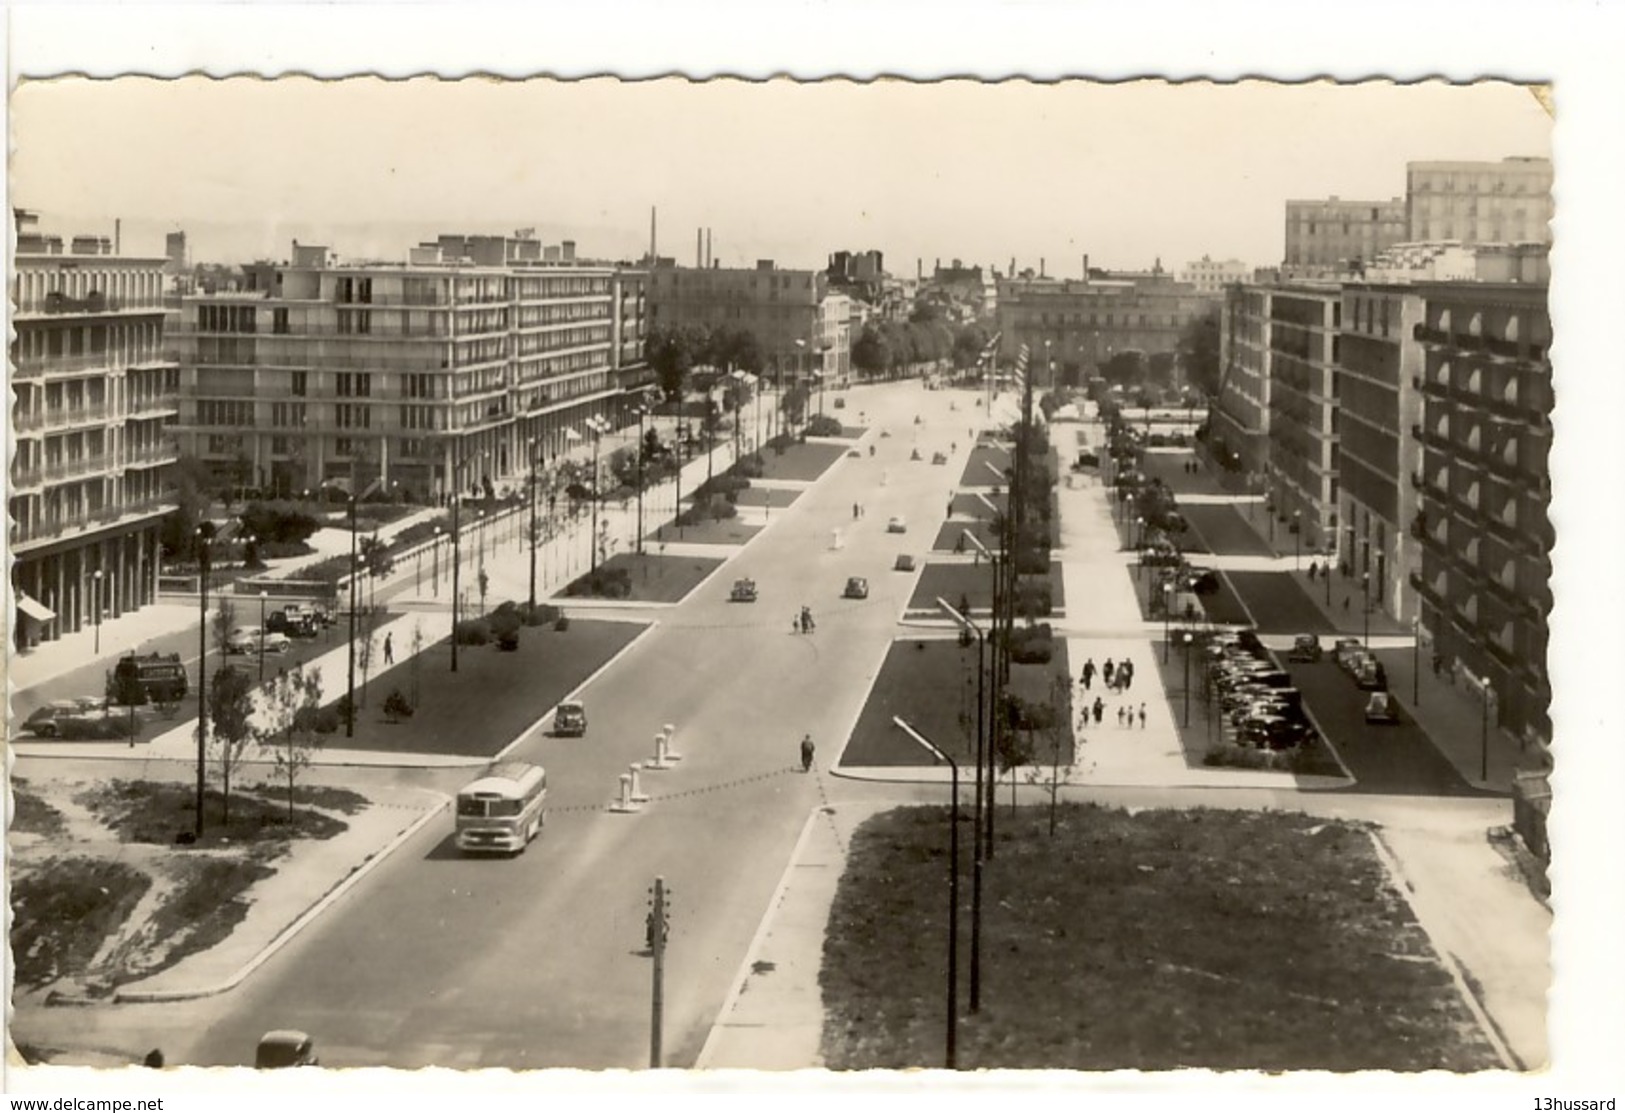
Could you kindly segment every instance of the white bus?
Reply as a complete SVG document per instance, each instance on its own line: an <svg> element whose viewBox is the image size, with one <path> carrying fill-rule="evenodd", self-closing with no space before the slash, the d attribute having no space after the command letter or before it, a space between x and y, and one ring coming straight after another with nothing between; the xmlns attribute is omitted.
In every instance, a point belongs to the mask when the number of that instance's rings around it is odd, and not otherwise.
<svg viewBox="0 0 1625 1113"><path fill-rule="evenodd" d="M464 787L458 794L456 804L456 846L464 852L521 852L541 831L545 816L544 807L547 790L546 772L542 767L522 762L503 762L493 766L482 776Z"/></svg>

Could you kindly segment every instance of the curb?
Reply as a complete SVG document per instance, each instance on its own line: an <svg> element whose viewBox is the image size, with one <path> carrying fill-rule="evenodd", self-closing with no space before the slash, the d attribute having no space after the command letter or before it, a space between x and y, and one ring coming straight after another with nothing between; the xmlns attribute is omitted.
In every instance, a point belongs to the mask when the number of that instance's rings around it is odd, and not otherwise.
<svg viewBox="0 0 1625 1113"><path fill-rule="evenodd" d="M409 839L451 805L452 798L441 793L431 793L439 798L439 802L356 868L312 905L292 923L283 929L256 955L219 985L194 989L117 991L112 998L114 1003L155 1003L181 1001L217 995L235 988L314 921L322 913L389 857Z"/></svg>
<svg viewBox="0 0 1625 1113"><path fill-rule="evenodd" d="M708 1060L721 1031L726 1027L726 1019L738 1002L772 922L789 887L791 878L817 820L828 805L821 804L810 810L784 869L726 995L724 1003L710 1029L692 1069L707 1069Z"/></svg>

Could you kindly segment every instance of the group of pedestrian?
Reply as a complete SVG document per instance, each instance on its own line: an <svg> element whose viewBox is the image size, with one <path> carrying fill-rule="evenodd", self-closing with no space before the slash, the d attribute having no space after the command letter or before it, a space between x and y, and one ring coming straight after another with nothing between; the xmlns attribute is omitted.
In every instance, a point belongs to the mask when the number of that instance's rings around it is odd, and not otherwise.
<svg viewBox="0 0 1625 1113"><path fill-rule="evenodd" d="M792 621L792 629L793 633L809 634L815 630L815 624L809 606L803 605Z"/></svg>
<svg viewBox="0 0 1625 1113"><path fill-rule="evenodd" d="M859 503L854 502L852 510L853 510L853 519L856 520L862 518L865 513L865 509Z"/></svg>
<svg viewBox="0 0 1625 1113"><path fill-rule="evenodd" d="M1145 729L1147 721L1146 703L1140 702L1137 710L1128 704L1119 704L1116 709L1116 715L1119 727L1133 727L1137 713L1140 728ZM1091 721L1097 726L1101 724L1105 716L1106 706L1102 697L1097 695L1092 702L1081 704L1079 727L1087 727Z"/></svg>
<svg viewBox="0 0 1625 1113"><path fill-rule="evenodd" d="M1125 704L1118 707L1117 714L1119 728L1132 727L1135 721L1136 713L1134 708ZM1147 713L1145 703L1141 702L1137 711L1139 727L1145 729L1147 721Z"/></svg>
<svg viewBox="0 0 1625 1113"><path fill-rule="evenodd" d="M1131 684L1134 671L1132 661L1126 658L1120 662L1115 662L1109 657L1098 670L1106 689L1119 692L1127 691ZM1092 657L1087 659L1081 670L1080 683L1086 692L1092 689L1092 683L1097 671Z"/></svg>

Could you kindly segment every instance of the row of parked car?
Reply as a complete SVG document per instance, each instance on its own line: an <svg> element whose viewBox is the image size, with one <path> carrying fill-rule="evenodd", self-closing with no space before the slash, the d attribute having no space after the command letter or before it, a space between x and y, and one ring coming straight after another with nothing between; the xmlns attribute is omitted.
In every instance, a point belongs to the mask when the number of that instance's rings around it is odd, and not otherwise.
<svg viewBox="0 0 1625 1113"><path fill-rule="evenodd" d="M293 639L313 639L325 628L334 624L337 620L331 611L320 605L305 603L287 605L267 615L264 626L248 625L235 627L228 636L226 648L228 653L242 655L262 652L275 655L283 654L289 650Z"/></svg>
<svg viewBox="0 0 1625 1113"><path fill-rule="evenodd" d="M1395 701L1389 692L1385 667L1357 638L1339 638L1334 643L1332 653L1335 664L1352 678L1358 688L1369 693L1364 709L1364 718L1367 723L1385 724L1397 722L1398 716ZM1288 661L1314 663L1322 661L1323 653L1318 636L1310 633L1295 636L1293 648L1288 652Z"/></svg>
<svg viewBox="0 0 1625 1113"><path fill-rule="evenodd" d="M1239 743L1263 749L1285 750L1310 742L1316 734L1303 709L1301 692L1293 685L1291 675L1272 659L1253 630L1213 634L1205 646L1207 680L1215 693L1227 734Z"/></svg>

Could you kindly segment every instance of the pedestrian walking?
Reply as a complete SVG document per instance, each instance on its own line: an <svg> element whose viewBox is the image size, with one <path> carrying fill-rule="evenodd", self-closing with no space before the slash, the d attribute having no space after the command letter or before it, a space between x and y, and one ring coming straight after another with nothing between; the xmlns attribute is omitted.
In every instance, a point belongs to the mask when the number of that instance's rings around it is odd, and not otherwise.
<svg viewBox="0 0 1625 1113"><path fill-rule="evenodd" d="M1345 613L1349 612L1350 604L1350 598L1346 595L1343 600L1343 604L1342 608Z"/></svg>
<svg viewBox="0 0 1625 1113"><path fill-rule="evenodd" d="M803 772L809 772L812 765L815 751L815 746L809 734L805 734L800 744L800 755Z"/></svg>
<svg viewBox="0 0 1625 1113"><path fill-rule="evenodd" d="M1109 688L1113 686L1113 681L1115 665L1112 659L1108 658L1104 663L1101 670L1104 685Z"/></svg>
<svg viewBox="0 0 1625 1113"><path fill-rule="evenodd" d="M1443 656L1438 652L1434 652L1431 657L1432 669L1433 674L1436 678L1440 675L1443 664Z"/></svg>
<svg viewBox="0 0 1625 1113"><path fill-rule="evenodd" d="M1081 677L1081 682L1087 691L1091 688L1096 669L1092 657L1087 659L1082 668Z"/></svg>
<svg viewBox="0 0 1625 1113"><path fill-rule="evenodd" d="M1104 712L1104 701L1098 696L1094 700L1093 707L1094 721L1097 726L1102 723Z"/></svg>
<svg viewBox="0 0 1625 1113"><path fill-rule="evenodd" d="M1145 729L1147 718L1146 705L1142 702L1139 706L1138 712L1140 728Z"/></svg>
<svg viewBox="0 0 1625 1113"><path fill-rule="evenodd" d="M854 502L852 509L852 516L855 521L860 517L860 508L858 503Z"/></svg>
<svg viewBox="0 0 1625 1113"><path fill-rule="evenodd" d="M1125 707L1119 706L1117 709L1117 719L1119 728L1124 727L1125 715Z"/></svg>
<svg viewBox="0 0 1625 1113"><path fill-rule="evenodd" d="M1316 579L1318 571L1318 563L1312 560L1308 570L1308 575L1310 580L1313 581Z"/></svg>
<svg viewBox="0 0 1625 1113"><path fill-rule="evenodd" d="M383 645L383 659L385 664L393 664L392 633L386 633Z"/></svg>

